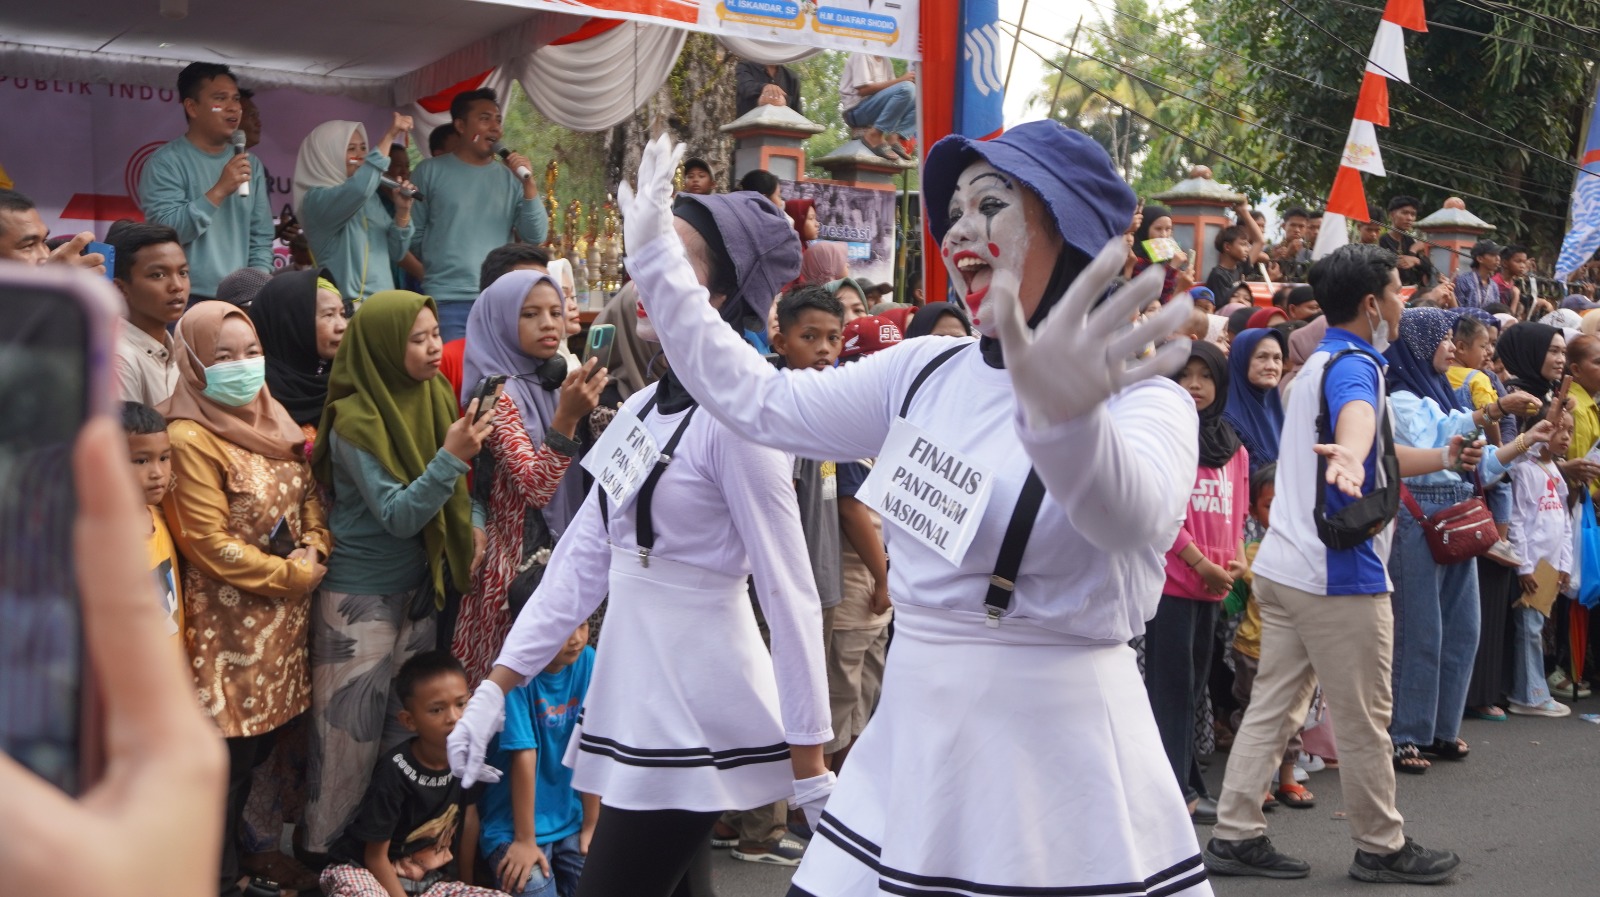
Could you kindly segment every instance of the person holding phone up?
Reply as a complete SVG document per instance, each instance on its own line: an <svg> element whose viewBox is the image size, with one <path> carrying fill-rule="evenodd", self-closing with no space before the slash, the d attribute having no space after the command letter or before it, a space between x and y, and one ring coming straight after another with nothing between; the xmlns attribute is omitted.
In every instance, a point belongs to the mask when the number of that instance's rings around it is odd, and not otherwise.
<svg viewBox="0 0 1600 897"><path fill-rule="evenodd" d="M168 420L175 485L163 501L169 529L184 560L185 641L199 697L227 741L229 765L220 893L238 893L238 829L254 767L267 759L278 731L310 707L311 680L307 662L307 633L312 595L325 575L331 539L306 460L302 431L265 385L265 362L255 328L243 309L212 300L194 305L178 323L175 352L180 375L174 393L158 409ZM273 552L273 531L288 535L287 552Z"/></svg>
<svg viewBox="0 0 1600 897"><path fill-rule="evenodd" d="M312 724L306 844L311 851L324 853L343 830L364 795L379 752L410 737L397 718L399 703L390 690L395 673L410 656L435 647L436 617L447 584L466 592L476 560L470 502L464 476L494 427L492 414L480 416L474 403L462 418L447 382L438 372L443 350L434 300L414 292L388 291L371 296L351 322L336 353L311 465L318 480L332 489L330 524L336 542L323 589L313 603Z"/></svg>
<svg viewBox="0 0 1600 897"><path fill-rule="evenodd" d="M487 675L511 626L515 609L528 598L556 541L563 534L585 498L581 475L570 467L589 438L581 429L609 380L599 358L569 372L558 350L567 336L568 306L553 277L539 271L521 270L506 273L481 293L468 318L462 399L467 403L486 376L510 375L494 402L497 424L480 457L475 477L475 515L482 510L485 553L469 593L464 597L451 648L474 684Z"/></svg>

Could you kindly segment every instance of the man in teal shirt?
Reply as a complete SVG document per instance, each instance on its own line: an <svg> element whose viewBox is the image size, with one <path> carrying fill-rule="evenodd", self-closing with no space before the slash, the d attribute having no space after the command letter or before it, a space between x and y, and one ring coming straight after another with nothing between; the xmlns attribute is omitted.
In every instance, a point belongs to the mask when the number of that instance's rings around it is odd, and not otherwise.
<svg viewBox="0 0 1600 897"><path fill-rule="evenodd" d="M188 125L186 134L167 143L150 156L139 182L139 199L147 222L168 225L177 231L190 264L192 303L214 297L222 278L245 266L271 272L273 227L264 168L252 154L234 152L229 140L244 118L239 87L228 67L210 63L192 63L180 73L177 87ZM239 187L248 183L249 196L238 196Z"/></svg>
<svg viewBox="0 0 1600 897"><path fill-rule="evenodd" d="M501 164L496 164L494 146L502 134L502 117L494 91L485 89L460 93L451 103L452 124L458 135L454 151L425 160L418 165L411 179L423 198L413 208L414 235L411 245L426 269L421 292L434 298L439 308L441 336L446 342L464 337L468 315L477 296L480 267L490 251L512 240L540 245L547 237L548 223L533 177L522 179L515 173L519 168L532 172L532 165L521 153L510 153Z"/></svg>

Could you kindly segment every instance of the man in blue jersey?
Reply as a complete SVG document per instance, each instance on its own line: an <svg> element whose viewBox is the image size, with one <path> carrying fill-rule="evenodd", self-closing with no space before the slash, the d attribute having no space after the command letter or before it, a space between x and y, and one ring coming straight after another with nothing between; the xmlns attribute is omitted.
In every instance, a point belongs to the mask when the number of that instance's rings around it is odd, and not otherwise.
<svg viewBox="0 0 1600 897"><path fill-rule="evenodd" d="M1262 618L1261 661L1250 704L1231 750L1214 835L1203 853L1206 866L1215 874L1299 878L1309 875L1309 864L1276 851L1267 837L1260 796L1279 764L1286 739L1301 726L1314 685L1319 681L1335 720L1344 804L1357 850L1349 875L1370 882L1434 883L1450 877L1461 861L1453 852L1425 849L1404 835L1402 818L1395 806L1395 778L1388 727L1392 708L1393 617L1387 568L1393 521L1376 536L1350 549L1332 549L1320 540L1315 518L1317 490L1324 490L1325 513L1331 516L1383 485L1378 476L1378 413L1388 414L1382 351L1398 333L1403 305L1395 254L1375 245L1343 246L1311 267L1309 281L1330 325L1324 339L1298 375L1286 412L1280 447L1272 523L1254 563L1254 588ZM1414 476L1474 462L1482 454L1457 440L1443 450L1393 446L1402 476ZM1323 394L1327 399L1328 421L1318 432ZM1354 349L1329 370L1328 360L1345 349ZM1319 460L1326 460L1326 475L1319 474Z"/></svg>

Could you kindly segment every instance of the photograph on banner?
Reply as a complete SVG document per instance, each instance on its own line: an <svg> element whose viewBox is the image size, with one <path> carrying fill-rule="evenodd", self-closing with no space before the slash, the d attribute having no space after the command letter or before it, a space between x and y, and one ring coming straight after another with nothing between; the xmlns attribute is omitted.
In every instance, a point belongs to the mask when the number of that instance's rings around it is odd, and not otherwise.
<svg viewBox="0 0 1600 897"><path fill-rule="evenodd" d="M847 247L851 277L874 282L893 282L895 273L896 193L892 191L868 189L837 184L807 181L780 181L780 191L785 200L808 199L814 202L819 225L819 240L843 243Z"/></svg>
<svg viewBox="0 0 1600 897"><path fill-rule="evenodd" d="M709 33L815 46L824 49L867 53L911 60L920 59L918 40L920 0L495 0L502 4L561 13L640 21Z"/></svg>
<svg viewBox="0 0 1600 897"><path fill-rule="evenodd" d="M51 234L73 234L87 230L101 235L118 219L144 220L136 190L145 165L156 149L185 133L185 118L174 89L179 66L173 66L173 86L26 79L0 74L0 122L49 122L52 140L0 140L0 176L35 202ZM384 134L393 115L386 110L344 98L281 89L260 91L253 98L261 117L260 143L248 149L266 169L270 209L277 220L290 203L295 165L301 141L315 126L331 120L363 122L371 141ZM275 264L281 267L288 263L288 249L279 243L275 245Z"/></svg>

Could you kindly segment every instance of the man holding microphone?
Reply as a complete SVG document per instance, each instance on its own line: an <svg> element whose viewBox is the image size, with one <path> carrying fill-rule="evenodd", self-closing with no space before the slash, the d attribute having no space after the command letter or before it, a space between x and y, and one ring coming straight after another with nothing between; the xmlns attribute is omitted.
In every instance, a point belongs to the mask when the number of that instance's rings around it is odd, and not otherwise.
<svg viewBox="0 0 1600 897"><path fill-rule="evenodd" d="M167 143L150 156L139 182L139 199L147 221L175 228L191 266L191 304L215 297L221 278L245 266L271 272L273 227L264 168L255 157L246 153L241 124L243 112L239 87L231 71L224 64L192 63L179 74L177 86L187 123L186 134Z"/></svg>
<svg viewBox="0 0 1600 897"><path fill-rule="evenodd" d="M426 269L421 291L437 302L442 337L446 342L465 337L467 318L479 291L480 267L490 251L514 240L537 245L545 241L549 225L527 157L498 147L502 132L502 115L494 92L486 88L458 94L451 102L452 124L457 134L454 151L421 161L411 178L421 197L413 207L414 236L410 245ZM503 165L494 159L498 151Z"/></svg>

